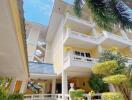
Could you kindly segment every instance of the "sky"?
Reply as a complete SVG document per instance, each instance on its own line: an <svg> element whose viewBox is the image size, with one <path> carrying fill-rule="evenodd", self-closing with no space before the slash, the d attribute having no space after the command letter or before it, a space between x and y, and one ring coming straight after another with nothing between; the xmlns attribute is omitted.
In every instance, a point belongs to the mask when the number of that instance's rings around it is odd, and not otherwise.
<svg viewBox="0 0 132 100"><path fill-rule="evenodd" d="M54 0L23 0L24 2L24 6L23 4L24 10L24 16L27 21L30 21L39 23L47 26L48 25L52 10L54 2ZM69 3L73 2L73 0L63 0Z"/></svg>

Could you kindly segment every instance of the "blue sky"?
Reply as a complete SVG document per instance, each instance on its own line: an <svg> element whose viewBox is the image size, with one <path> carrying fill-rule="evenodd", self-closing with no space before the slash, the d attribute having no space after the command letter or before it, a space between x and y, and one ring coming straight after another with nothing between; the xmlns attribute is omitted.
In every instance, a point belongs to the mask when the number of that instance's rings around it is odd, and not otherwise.
<svg viewBox="0 0 132 100"><path fill-rule="evenodd" d="M48 25L52 10L54 2L54 0L24 0L24 15L26 20L39 23L44 25ZM70 3L74 0L63 0Z"/></svg>

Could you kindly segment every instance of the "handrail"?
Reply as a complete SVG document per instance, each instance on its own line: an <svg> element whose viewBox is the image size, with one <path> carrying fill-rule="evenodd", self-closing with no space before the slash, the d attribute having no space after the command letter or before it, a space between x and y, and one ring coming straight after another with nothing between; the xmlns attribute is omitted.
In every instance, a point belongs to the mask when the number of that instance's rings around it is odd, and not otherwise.
<svg viewBox="0 0 132 100"><path fill-rule="evenodd" d="M84 57L79 56L75 55L72 55L73 59L73 60L77 61L88 62L92 62L94 63L98 60L96 58Z"/></svg>
<svg viewBox="0 0 132 100"><path fill-rule="evenodd" d="M123 37L116 34L115 34L108 32L106 33L110 36L113 36L118 38L125 39Z"/></svg>
<svg viewBox="0 0 132 100"><path fill-rule="evenodd" d="M82 33L71 30L70 33L76 35L87 38L92 39L95 41L96 39L96 37L91 36L84 34L82 34Z"/></svg>
<svg viewBox="0 0 132 100"><path fill-rule="evenodd" d="M84 38L82 37L89 39L90 39L97 42L98 44L98 41L102 40L102 38L105 38L105 35L102 33L97 36L98 37L92 36L78 32L73 30L69 29L68 34L70 34L81 37ZM113 37L124 40L129 43L131 43L132 41L132 40L129 39L127 40L121 36L119 35L108 32L106 32L106 35L108 35L108 37L112 37L113 39Z"/></svg>
<svg viewBox="0 0 132 100"><path fill-rule="evenodd" d="M89 18L88 20L88 17L84 17L84 16L80 18L74 15L69 12L66 13L67 18L72 18L77 19L84 23L92 24Z"/></svg>
<svg viewBox="0 0 132 100"><path fill-rule="evenodd" d="M70 96L67 94L62 95L64 94L32 94L30 95L24 95L24 100L62 100L63 96L66 98L68 99L66 100L70 100Z"/></svg>
<svg viewBox="0 0 132 100"><path fill-rule="evenodd" d="M67 100L71 100L70 95L68 94L32 94L30 95L24 95L24 100L53 100L51 99L56 100L62 100L64 95L65 98L67 98ZM93 97L100 97L97 99L93 99L96 100L102 100L102 94L98 93L93 95L95 96ZM87 94L82 95L88 99L86 100L92 100L92 99L91 95Z"/></svg>

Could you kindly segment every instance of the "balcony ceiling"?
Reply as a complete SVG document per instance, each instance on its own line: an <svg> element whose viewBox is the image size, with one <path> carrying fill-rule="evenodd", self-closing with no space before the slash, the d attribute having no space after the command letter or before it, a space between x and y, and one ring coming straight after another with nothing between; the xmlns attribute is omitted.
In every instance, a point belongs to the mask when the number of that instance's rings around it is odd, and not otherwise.
<svg viewBox="0 0 132 100"><path fill-rule="evenodd" d="M9 0L1 0L0 3L0 22L1 20L0 29L0 36L1 34L0 39L0 76L2 76L15 77L19 79L24 79L28 77L26 76L28 76L26 71L25 70L21 55L20 54L20 50L18 42L18 40L14 24L13 19L11 13L11 9L9 8L10 4L9 6Z"/></svg>
<svg viewBox="0 0 132 100"><path fill-rule="evenodd" d="M92 49L96 47L96 43L94 43L90 42L87 38L87 41L81 40L82 39L71 38L69 37L65 42L64 46L65 45L66 46L70 46L79 48Z"/></svg>
<svg viewBox="0 0 132 100"><path fill-rule="evenodd" d="M70 19L68 19L66 23L67 26L71 28L71 29L81 33L88 34L92 34L92 27L91 29L92 25L89 25L89 26L75 21ZM79 19L79 18L78 17L78 19Z"/></svg>
<svg viewBox="0 0 132 100"><path fill-rule="evenodd" d="M116 41L118 40L111 39L107 38L109 39L104 40L102 44L101 45L106 48L116 47L120 49L122 49L128 46L128 44L126 44L122 42L123 43Z"/></svg>
<svg viewBox="0 0 132 100"><path fill-rule="evenodd" d="M77 67L76 68L71 66L72 67L70 67L66 69L68 76L69 77L77 77L86 76L90 76L91 74L91 70L88 68L83 68L79 67L81 68Z"/></svg>

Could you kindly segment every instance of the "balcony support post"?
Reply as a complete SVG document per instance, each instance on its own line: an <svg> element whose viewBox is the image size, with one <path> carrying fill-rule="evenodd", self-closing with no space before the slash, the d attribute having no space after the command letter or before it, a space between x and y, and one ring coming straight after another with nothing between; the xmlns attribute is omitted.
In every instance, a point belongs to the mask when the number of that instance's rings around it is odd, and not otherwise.
<svg viewBox="0 0 132 100"><path fill-rule="evenodd" d="M68 94L68 85L67 74L63 69L62 76L62 100L66 100L65 94Z"/></svg>
<svg viewBox="0 0 132 100"><path fill-rule="evenodd" d="M95 38L97 37L95 26L95 24L92 29L92 33Z"/></svg>
<svg viewBox="0 0 132 100"><path fill-rule="evenodd" d="M97 50L99 54L102 53L103 49L101 46L102 45L97 45Z"/></svg>
<svg viewBox="0 0 132 100"><path fill-rule="evenodd" d="M52 94L55 94L56 88L56 79L52 79Z"/></svg>
<svg viewBox="0 0 132 100"><path fill-rule="evenodd" d="M124 30L119 31L121 32L123 38L127 40L129 40Z"/></svg>

